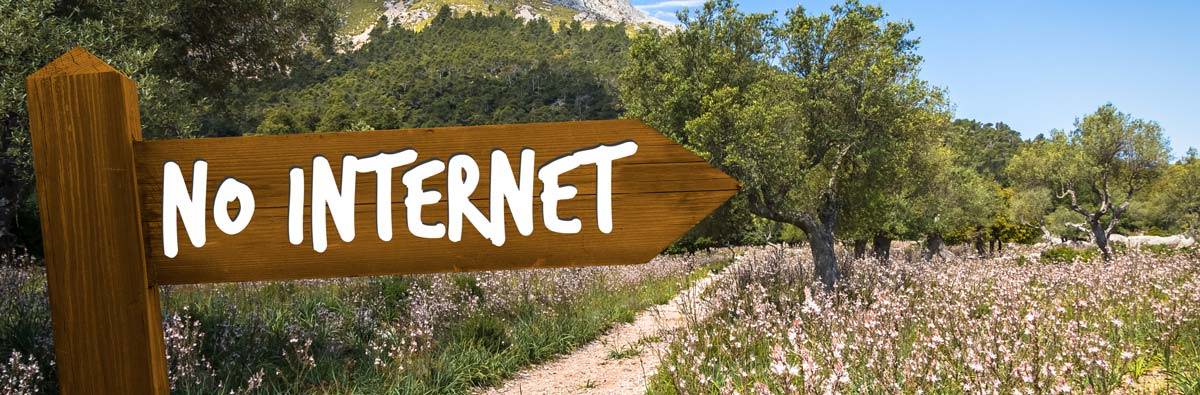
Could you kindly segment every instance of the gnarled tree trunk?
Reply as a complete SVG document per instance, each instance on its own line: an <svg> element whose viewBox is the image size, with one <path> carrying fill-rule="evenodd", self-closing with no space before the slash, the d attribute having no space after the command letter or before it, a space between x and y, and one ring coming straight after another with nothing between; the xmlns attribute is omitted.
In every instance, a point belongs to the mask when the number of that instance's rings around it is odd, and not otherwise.
<svg viewBox="0 0 1200 395"><path fill-rule="evenodd" d="M810 248L814 261L814 273L822 282L827 290L833 289L840 276L836 254L834 231L836 229L837 209L833 202L826 200L818 211L816 220L804 221L810 244Z"/></svg>
<svg viewBox="0 0 1200 395"><path fill-rule="evenodd" d="M1127 190L1124 202L1116 205L1108 191L1108 183L1106 178L1101 186L1092 185L1094 192L1098 193L1101 197L1099 208L1091 213L1079 205L1074 189L1066 189L1060 194L1059 199L1069 197L1069 204L1071 209L1087 218L1088 226L1085 230L1091 233L1094 242L1100 251L1105 262L1111 261L1112 255L1109 243L1109 236L1120 222L1123 215L1131 204L1133 196L1137 189L1132 187ZM1106 225L1104 219L1105 215L1111 215Z"/></svg>
<svg viewBox="0 0 1200 395"><path fill-rule="evenodd" d="M1105 262L1111 261L1112 255L1109 246L1109 241L1108 230L1101 221L1097 219L1089 220L1092 235L1095 243L1100 251Z"/></svg>
<svg viewBox="0 0 1200 395"><path fill-rule="evenodd" d="M789 223L801 228L806 234L814 263L814 274L823 284L827 290L832 290L840 277L836 253L836 243L834 235L836 227L837 215L837 209L836 202L826 196L817 212L815 217L808 213L786 211L772 205L764 199L751 199L751 210L757 214L776 221Z"/></svg>

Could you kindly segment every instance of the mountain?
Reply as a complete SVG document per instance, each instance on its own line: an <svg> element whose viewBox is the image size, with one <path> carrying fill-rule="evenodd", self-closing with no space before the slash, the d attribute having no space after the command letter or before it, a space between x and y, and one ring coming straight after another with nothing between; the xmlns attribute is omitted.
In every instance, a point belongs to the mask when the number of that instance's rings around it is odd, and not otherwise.
<svg viewBox="0 0 1200 395"><path fill-rule="evenodd" d="M627 0L356 0L351 3L345 12L347 25L344 32L356 49L366 42L378 22L385 18L391 26L401 26L418 30L426 26L444 4L460 15L470 12L492 15L503 13L525 20L546 19L553 27L562 22L569 23L577 21L586 27L604 23L624 23L634 28L649 28L667 31L672 28L670 24L650 16L635 7Z"/></svg>

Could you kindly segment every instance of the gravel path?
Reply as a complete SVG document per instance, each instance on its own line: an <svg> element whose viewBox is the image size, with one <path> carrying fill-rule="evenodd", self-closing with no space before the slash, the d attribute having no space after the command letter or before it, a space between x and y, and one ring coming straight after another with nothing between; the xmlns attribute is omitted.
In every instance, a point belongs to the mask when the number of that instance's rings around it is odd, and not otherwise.
<svg viewBox="0 0 1200 395"><path fill-rule="evenodd" d="M617 325L598 339L563 357L518 373L515 378L496 388L486 390L485 394L641 394L645 392L649 378L656 373L667 345L664 334L687 326L687 317L706 317L708 310L698 297L703 291L719 277L731 271L727 268L719 273L710 275L697 281L666 304L652 307L639 313L634 322Z"/></svg>

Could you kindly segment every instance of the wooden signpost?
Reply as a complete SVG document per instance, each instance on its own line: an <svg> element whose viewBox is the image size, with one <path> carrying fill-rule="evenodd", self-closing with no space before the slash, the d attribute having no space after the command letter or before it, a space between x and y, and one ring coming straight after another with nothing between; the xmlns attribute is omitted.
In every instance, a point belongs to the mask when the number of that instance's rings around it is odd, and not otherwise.
<svg viewBox="0 0 1200 395"><path fill-rule="evenodd" d="M27 78L28 101L60 386L64 393L164 393L168 391L157 285L341 277L435 272L646 263L737 191L738 183L682 147L636 120L621 120L179 140L142 141L135 83L83 49L77 47Z"/></svg>

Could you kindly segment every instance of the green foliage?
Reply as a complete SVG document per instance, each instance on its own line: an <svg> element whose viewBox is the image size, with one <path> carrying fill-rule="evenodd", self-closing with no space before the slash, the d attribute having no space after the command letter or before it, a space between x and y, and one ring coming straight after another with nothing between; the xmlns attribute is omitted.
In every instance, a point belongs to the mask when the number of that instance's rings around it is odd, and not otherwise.
<svg viewBox="0 0 1200 395"><path fill-rule="evenodd" d="M1040 258L1040 263L1051 264L1069 264L1077 261L1082 262L1089 262L1095 259L1099 255L1099 251L1094 248L1088 248L1084 249L1065 246L1054 246L1042 252Z"/></svg>
<svg viewBox="0 0 1200 395"><path fill-rule="evenodd" d="M781 227L779 239L782 242L790 244L798 244L803 242L807 239L807 235L799 228L790 224L781 224Z"/></svg>
<svg viewBox="0 0 1200 395"><path fill-rule="evenodd" d="M998 213L987 228L994 239L1007 243L1015 243L1027 245L1032 245L1042 240L1043 235L1040 228L1030 225L1014 221L1008 216L1003 213Z"/></svg>
<svg viewBox="0 0 1200 395"><path fill-rule="evenodd" d="M0 84L0 225L0 249L20 245L37 249L40 245L33 192L34 185L25 99L25 77L75 46L83 46L128 75L138 84L142 127L147 138L180 137L232 133L245 130L247 122L240 120L250 92L268 86L303 68L305 61L333 52L333 30L339 22L335 11L320 0L189 1L149 0L122 1L0 0Z"/></svg>
<svg viewBox="0 0 1200 395"><path fill-rule="evenodd" d="M1008 162L1021 146L1022 142L1019 132L1013 130L1006 124L1002 122L992 123L981 123L975 120L959 119L953 122L952 126L953 130L948 135L947 142L954 151L959 153L956 159L956 163L974 170L986 178L993 180L1002 185L1008 185L1008 177L1005 172Z"/></svg>
<svg viewBox="0 0 1200 395"><path fill-rule="evenodd" d="M1161 230L1165 233L1178 233L1183 232L1195 236L1200 228L1200 158L1190 154L1178 162L1167 167L1163 176L1146 192L1144 208L1139 211L1134 211L1135 218L1142 221L1138 224L1147 229Z"/></svg>
<svg viewBox="0 0 1200 395"><path fill-rule="evenodd" d="M461 339L465 341L472 342L474 346L480 347L488 352L495 353L503 351L511 345L510 327L501 320L494 316L480 315L475 315L455 326L451 337Z"/></svg>
<svg viewBox="0 0 1200 395"><path fill-rule="evenodd" d="M1054 235L1058 236L1066 240L1086 240L1090 237L1085 216L1064 207L1060 207L1044 217L1047 229Z"/></svg>
<svg viewBox="0 0 1200 395"><path fill-rule="evenodd" d="M1042 186L1025 186L1011 191L1007 215L1019 223L1041 226L1045 223L1045 216L1055 210L1054 195L1049 188Z"/></svg>
<svg viewBox="0 0 1200 395"><path fill-rule="evenodd" d="M270 106L256 132L266 134L324 131L512 123L617 118L620 108L615 89L615 75L629 41L623 26L599 27L588 30L567 28L554 32L545 21L527 23L507 16L487 16L470 13L459 18L448 17L449 9L444 9L430 26L418 32L395 28L380 34L358 52L336 61L322 71L330 78L287 95L281 103Z"/></svg>
<svg viewBox="0 0 1200 395"><path fill-rule="evenodd" d="M1000 203L995 184L972 169L954 164L955 153L946 148L931 150L922 172L925 176L919 181L917 194L912 200L912 209L916 215L923 233L947 234L956 231L979 228L988 224L992 214L998 211Z"/></svg>
<svg viewBox="0 0 1200 395"><path fill-rule="evenodd" d="M1150 183L1164 170L1168 156L1167 145L1160 128L1155 122L1133 119L1110 104L1100 107L1096 112L1077 121L1075 130L1070 132L1054 131L1049 139L1032 143L1022 148L1013 159L1008 168L1009 175L1025 186L1048 188L1043 191L1062 195L1061 200L1067 204L1074 204L1081 210L1098 213L1106 201L1112 206L1121 206L1136 192Z"/></svg>

